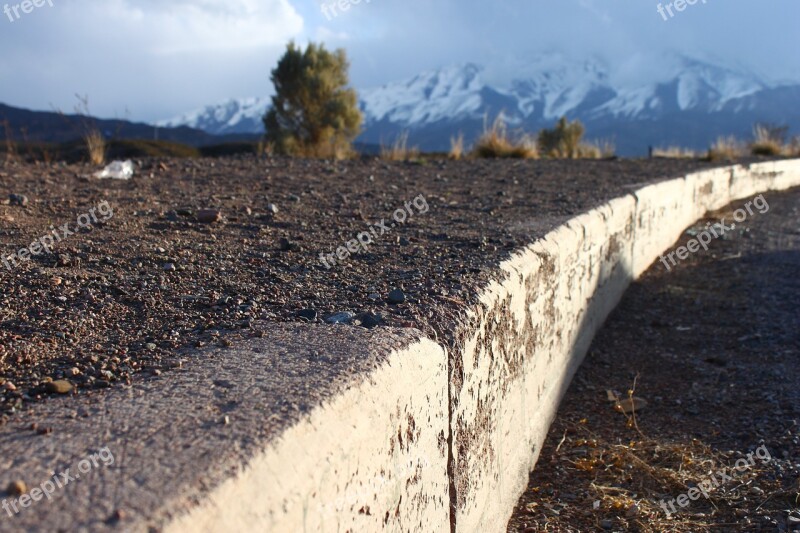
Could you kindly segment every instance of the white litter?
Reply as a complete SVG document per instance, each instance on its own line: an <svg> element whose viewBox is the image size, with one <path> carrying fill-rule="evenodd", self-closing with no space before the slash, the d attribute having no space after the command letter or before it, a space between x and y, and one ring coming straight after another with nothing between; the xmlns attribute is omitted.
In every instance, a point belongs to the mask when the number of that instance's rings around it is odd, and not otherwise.
<svg viewBox="0 0 800 533"><path fill-rule="evenodd" d="M94 176L101 179L105 178L126 180L132 177L134 173L134 163L130 160L125 161L114 161L108 165L101 171L95 173Z"/></svg>

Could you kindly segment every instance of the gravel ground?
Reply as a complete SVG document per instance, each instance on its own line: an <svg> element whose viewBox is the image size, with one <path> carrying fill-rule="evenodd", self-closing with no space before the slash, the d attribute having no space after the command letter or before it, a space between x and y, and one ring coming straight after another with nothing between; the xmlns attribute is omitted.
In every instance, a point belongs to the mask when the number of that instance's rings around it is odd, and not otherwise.
<svg viewBox="0 0 800 533"><path fill-rule="evenodd" d="M800 312L800 188L786 193L765 195L770 210L750 217L710 245L709 251L697 253L668 272L659 261L629 291L597 337L562 403L527 489L507 527L509 532L651 531L655 532L800 531ZM732 221L733 212L747 202L739 201L690 229L679 244L684 244L711 222ZM681 508L676 500L674 514L668 502L716 479L720 487ZM629 416L615 410L614 396L625 402L630 392L648 403ZM732 473L738 461L759 448L754 463ZM731 480L714 473L726 468Z"/></svg>
<svg viewBox="0 0 800 533"><path fill-rule="evenodd" d="M243 158L140 161L133 180L98 180L89 166L6 164L0 166L0 252L6 263L0 263L0 416L8 415L41 396L128 382L138 374L157 375L191 357L192 348L215 343L226 345L259 333L259 321L322 321L333 315L356 326L416 327L447 343L455 316L472 300L498 262L569 217L629 190L631 186L711 166L697 161L427 161L420 164L368 160L344 162ZM347 252L343 246L359 234L372 245L335 265L320 255ZM34 241L52 236L55 245L28 260L6 259Z"/></svg>

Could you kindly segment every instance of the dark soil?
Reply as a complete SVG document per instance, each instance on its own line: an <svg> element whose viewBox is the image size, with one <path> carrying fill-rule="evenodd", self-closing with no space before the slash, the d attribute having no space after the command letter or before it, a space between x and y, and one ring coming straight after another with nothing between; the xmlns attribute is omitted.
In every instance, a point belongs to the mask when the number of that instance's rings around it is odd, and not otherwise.
<svg viewBox="0 0 800 533"><path fill-rule="evenodd" d="M631 288L598 336L561 405L529 484L508 526L508 532L637 531L655 532L800 531L800 261L800 188L786 193L765 195L770 211L747 218L723 239L713 241L708 252L698 252L669 272L659 261ZM707 498L701 496L668 517L661 505L691 490L723 468L732 476ZM606 391L611 390L625 400L629 390L649 403L631 417L615 411ZM680 245L711 221L731 223L733 211L747 203L741 200L688 231ZM730 474L739 460L761 447L756 463Z"/></svg>
<svg viewBox="0 0 800 533"><path fill-rule="evenodd" d="M68 380L79 390L131 381L137 374L156 375L191 356L192 348L214 343L227 345L259 333L260 321L320 321L335 313L353 313L352 325L417 327L446 343L454 321L501 260L569 217L629 191L632 185L673 177L712 165L695 161L424 161L420 163L389 163L378 160L334 162L240 157L221 159L139 161L136 177L129 181L92 178L93 168L84 165L0 163L0 252L4 258L67 223L72 232L52 249L16 266L0 264L0 414L8 414L57 388L47 382ZM377 235L367 253L358 253L328 270L319 259L372 227ZM112 218L78 230L77 218L106 201ZM393 212L422 195L405 223L391 227ZM199 222L201 208L221 211L220 222ZM28 197L27 206L6 200L11 193ZM381 237L378 223L385 218L388 232ZM389 298L393 289L403 290L402 298Z"/></svg>

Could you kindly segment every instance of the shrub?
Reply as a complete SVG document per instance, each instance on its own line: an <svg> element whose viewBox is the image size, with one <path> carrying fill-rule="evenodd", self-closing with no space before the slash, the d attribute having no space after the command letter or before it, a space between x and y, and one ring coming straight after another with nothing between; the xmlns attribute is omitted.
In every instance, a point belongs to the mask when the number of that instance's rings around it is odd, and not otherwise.
<svg viewBox="0 0 800 533"><path fill-rule="evenodd" d="M521 137L515 140L509 137L507 127L502 116L498 116L490 128L484 127L484 131L478 140L473 150L473 156L481 158L509 158L534 159L538 157L538 152L535 144L528 136L523 134Z"/></svg>
<svg viewBox="0 0 800 533"><path fill-rule="evenodd" d="M712 145L708 152L708 161L733 160L742 157L745 153L742 143L733 136L729 136L727 137L719 137Z"/></svg>
<svg viewBox="0 0 800 533"><path fill-rule="evenodd" d="M553 129L544 129L539 132L538 139L538 145L542 154L548 157L573 159L580 157L581 140L585 132L584 126L577 120L570 122L567 121L566 117L562 117Z"/></svg>
<svg viewBox="0 0 800 533"><path fill-rule="evenodd" d="M754 139L750 146L751 155L770 156L777 156L783 153L788 131L788 127L769 124L755 124L753 131L753 135Z"/></svg>
<svg viewBox="0 0 800 533"><path fill-rule="evenodd" d="M380 153L381 159L392 161L406 161L418 158L420 153L417 147L408 148L408 132L403 132L397 137L392 145L388 146L381 144Z"/></svg>
<svg viewBox="0 0 800 533"><path fill-rule="evenodd" d="M266 130L266 138L278 153L303 156L345 158L353 153L352 142L359 133L362 117L357 104L356 92L348 87L348 63L344 50L329 52L321 45L311 44L303 51L290 42L286 52L270 75L277 94L272 99L272 105L263 119Z"/></svg>

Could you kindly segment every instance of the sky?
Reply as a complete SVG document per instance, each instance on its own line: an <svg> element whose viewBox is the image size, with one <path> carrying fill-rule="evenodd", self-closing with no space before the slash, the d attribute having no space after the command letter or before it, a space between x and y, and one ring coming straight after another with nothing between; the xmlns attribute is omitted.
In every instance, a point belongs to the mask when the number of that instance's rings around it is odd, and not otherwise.
<svg viewBox="0 0 800 533"><path fill-rule="evenodd" d="M611 67L614 76L624 83L643 83L663 77L668 54L681 54L750 70L772 82L800 79L800 2L793 0L700 0L678 12L669 0L427 0L251 0L35 0L43 5L24 11L18 0L0 4L0 102L29 109L72 111L78 102L76 94L87 96L92 114L147 122L167 118L233 97L272 95L270 72L291 39L302 45L311 41L346 50L351 62L351 83L357 88L367 88L405 79L426 70L468 62L484 66L486 81L500 85L524 74L526 65L538 57L558 53L574 59L598 58Z"/></svg>

